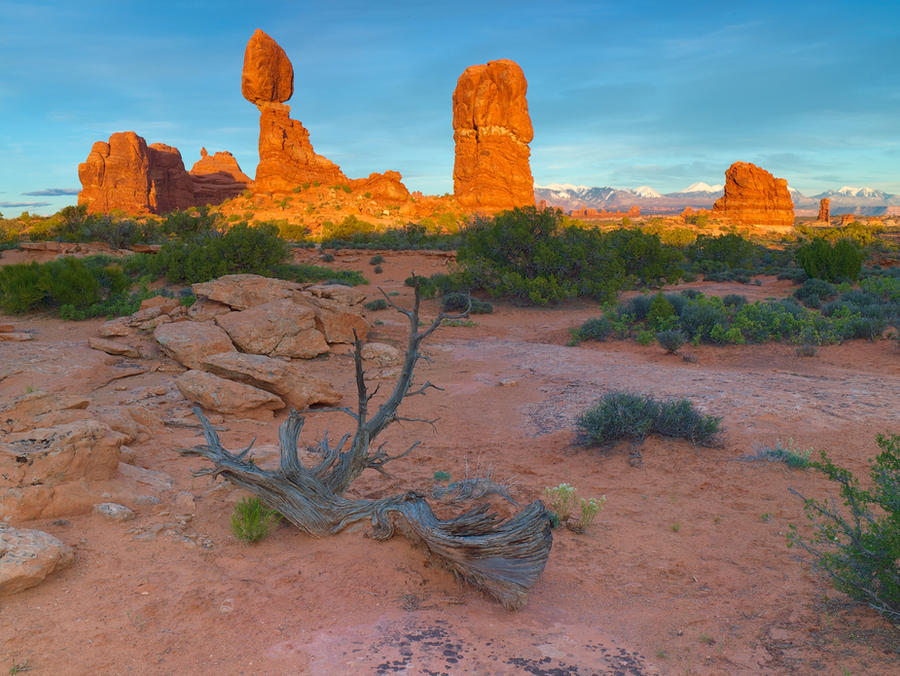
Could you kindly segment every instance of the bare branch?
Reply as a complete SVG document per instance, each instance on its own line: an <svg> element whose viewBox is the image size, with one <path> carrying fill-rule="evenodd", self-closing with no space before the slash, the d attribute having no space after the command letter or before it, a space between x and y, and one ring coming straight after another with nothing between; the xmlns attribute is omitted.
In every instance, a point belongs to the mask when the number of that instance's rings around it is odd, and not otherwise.
<svg viewBox="0 0 900 676"><path fill-rule="evenodd" d="M440 391L444 391L444 388L434 385L430 381L426 381L421 387L416 390L411 391L407 392L404 396L409 397L422 394L425 394L426 390L430 388Z"/></svg>

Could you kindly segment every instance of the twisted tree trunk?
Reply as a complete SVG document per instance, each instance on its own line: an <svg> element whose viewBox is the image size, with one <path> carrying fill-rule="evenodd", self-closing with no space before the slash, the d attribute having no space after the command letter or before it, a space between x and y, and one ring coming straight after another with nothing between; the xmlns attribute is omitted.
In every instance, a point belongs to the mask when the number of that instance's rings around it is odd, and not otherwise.
<svg viewBox="0 0 900 676"><path fill-rule="evenodd" d="M399 308L385 295L390 305L409 318L410 330L407 349L398 382L385 403L368 419L368 404L374 394L368 392L363 373L360 342L356 340L354 356L358 397L357 410L340 409L356 419L356 429L348 450L341 452L348 434L332 449L325 437L319 447L324 458L314 467L307 467L300 461L296 449L305 418L293 410L279 429L280 465L278 470L262 470L248 459L253 444L237 454L224 449L213 426L198 408L193 408L202 425L206 443L180 452L205 458L215 467L201 470L196 475L219 475L254 494L296 526L315 537L336 533L357 522L369 519L375 539L387 540L398 531L414 544L422 546L430 556L459 577L494 596L508 609L520 608L526 602L527 592L543 571L552 543L549 515L541 501L535 501L511 519L503 521L484 504L450 520L438 520L423 495L412 491L379 500L348 499L341 495L362 472L371 467L385 475L384 464L409 454L419 442L397 456L388 456L381 447L371 450L373 440L395 420L414 420L396 415L403 399L437 387L428 382L414 390L410 387L421 344L444 320L466 316L441 314L421 333L418 326L420 295L416 284L415 304L412 311Z"/></svg>

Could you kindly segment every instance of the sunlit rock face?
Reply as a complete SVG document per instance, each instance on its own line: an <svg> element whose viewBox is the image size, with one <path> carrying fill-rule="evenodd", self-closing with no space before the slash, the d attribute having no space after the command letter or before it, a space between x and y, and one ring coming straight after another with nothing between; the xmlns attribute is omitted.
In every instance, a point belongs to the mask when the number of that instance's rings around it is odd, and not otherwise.
<svg viewBox="0 0 900 676"><path fill-rule="evenodd" d="M723 196L714 203L713 213L730 221L749 225L792 226L794 221L793 204L785 178L774 178L771 173L753 164L744 162L735 162L726 172L726 180Z"/></svg>
<svg viewBox="0 0 900 676"><path fill-rule="evenodd" d="M530 151L529 144L534 136L526 100L527 82L521 68L514 61L502 59L468 67L460 77L453 95L453 122L455 146L454 195L462 207L474 211L493 212L520 206L533 206L535 202L532 176L529 163Z"/></svg>

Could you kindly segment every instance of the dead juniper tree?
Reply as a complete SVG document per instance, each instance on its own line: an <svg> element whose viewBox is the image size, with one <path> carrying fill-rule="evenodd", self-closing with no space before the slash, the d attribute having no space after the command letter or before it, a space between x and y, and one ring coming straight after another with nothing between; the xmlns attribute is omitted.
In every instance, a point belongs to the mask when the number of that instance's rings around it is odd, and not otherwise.
<svg viewBox="0 0 900 676"><path fill-rule="evenodd" d="M218 475L251 492L299 528L315 537L339 532L356 522L370 520L374 539L387 540L398 531L414 545L423 547L430 557L456 575L497 598L508 610L524 606L528 590L542 573L552 545L549 514L539 499L505 522L486 503L447 521L438 519L423 495L414 491L375 500L345 498L343 494L357 477L369 468L385 474L385 464L409 454L418 444L393 457L373 442L394 421L415 420L399 416L397 410L404 399L437 387L427 382L413 390L412 381L415 364L421 356L420 345L445 320L466 316L440 313L426 330L419 331L420 292L416 283L413 310L400 308L384 293L388 303L410 321L408 344L399 379L387 400L370 417L369 404L375 392L370 393L364 378L360 340L355 340L354 359L358 399L356 410L342 409L356 420L355 431L347 451L342 449L351 435L347 433L334 448L329 445L327 434L318 447L323 459L310 468L301 462L296 449L305 418L293 409L279 429L280 465L276 471L257 467L248 456L253 444L235 454L222 447L216 431L199 408L193 408L202 425L206 443L180 453L203 457L215 466L197 471L195 475Z"/></svg>

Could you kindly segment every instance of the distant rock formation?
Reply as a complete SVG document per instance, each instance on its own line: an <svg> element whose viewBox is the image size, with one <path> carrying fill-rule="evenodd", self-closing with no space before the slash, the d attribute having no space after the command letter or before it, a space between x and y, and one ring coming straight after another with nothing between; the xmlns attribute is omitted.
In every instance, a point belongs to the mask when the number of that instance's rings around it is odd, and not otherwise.
<svg viewBox="0 0 900 676"><path fill-rule="evenodd" d="M819 210L818 214L817 221L826 223L830 222L830 198L821 198L819 204Z"/></svg>
<svg viewBox="0 0 900 676"><path fill-rule="evenodd" d="M775 178L768 172L751 163L735 162L726 172L726 181L723 196L714 203L713 214L733 222L751 225L780 226L792 226L794 221L793 205L785 179Z"/></svg>
<svg viewBox="0 0 900 676"><path fill-rule="evenodd" d="M639 206L632 206L627 212L621 211L610 211L582 206L571 210L570 214L573 218L588 219L612 219L633 218L639 218L641 215L641 210Z"/></svg>
<svg viewBox="0 0 900 676"><path fill-rule="evenodd" d="M841 214L841 227L845 226L857 221L858 217L852 213L847 214Z"/></svg>
<svg viewBox="0 0 900 676"><path fill-rule="evenodd" d="M82 187L77 203L86 205L89 213L108 213L117 209L132 214L161 214L194 206L219 203L238 194L249 185L251 179L242 173L235 159L228 153L217 153L211 158L204 154L189 174L185 169L181 155L177 148L161 143L147 144L144 138L132 131L113 133L108 142L96 142L84 163L80 164L78 172Z"/></svg>
<svg viewBox="0 0 900 676"><path fill-rule="evenodd" d="M230 152L222 151L209 155L205 147L201 151L201 159L195 163L189 173L193 182L194 202L198 204L218 204L239 194L246 189L253 181L242 172L235 158Z"/></svg>
<svg viewBox="0 0 900 676"><path fill-rule="evenodd" d="M507 58L467 68L459 78L453 96L453 124L455 145L454 194L460 205L467 209L491 212L522 206L533 206L535 202L533 181L529 163L530 151L528 144L533 140L533 130L526 102L527 82L519 65Z"/></svg>

